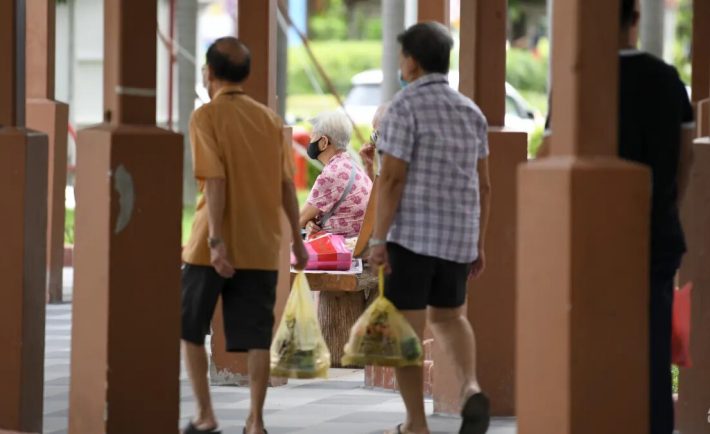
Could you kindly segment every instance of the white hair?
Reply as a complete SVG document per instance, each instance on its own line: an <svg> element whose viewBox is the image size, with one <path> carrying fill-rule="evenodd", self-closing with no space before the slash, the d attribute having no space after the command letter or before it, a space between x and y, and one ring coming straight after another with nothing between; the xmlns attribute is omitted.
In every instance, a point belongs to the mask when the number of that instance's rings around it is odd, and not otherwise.
<svg viewBox="0 0 710 434"><path fill-rule="evenodd" d="M352 124L349 119L344 113L337 111L321 113L317 118L312 121L313 127L312 132L312 136L327 136L336 148L344 150L347 149L351 139L353 129Z"/></svg>

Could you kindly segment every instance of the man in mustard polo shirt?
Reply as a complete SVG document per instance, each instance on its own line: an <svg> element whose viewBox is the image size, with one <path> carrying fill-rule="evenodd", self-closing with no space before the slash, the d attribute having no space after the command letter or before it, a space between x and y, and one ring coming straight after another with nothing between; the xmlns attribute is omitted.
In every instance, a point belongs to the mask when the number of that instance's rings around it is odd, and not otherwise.
<svg viewBox="0 0 710 434"><path fill-rule="evenodd" d="M249 76L250 56L248 48L236 38L228 37L217 40L208 50L205 78L211 101L194 112L190 125L194 171L203 195L199 201L190 239L183 252L182 303L182 336L185 360L197 402L197 414L185 430L186 434L219 433L209 394L207 355L204 345L218 298L222 297L227 352L247 352L251 393L251 408L245 430L247 434L264 434L263 410L270 369L269 349L271 344L281 235L280 218L281 209L286 210L292 233L296 268L303 269L307 261L307 254L300 235L298 204L292 179L294 171L289 140L284 138L282 121L274 112L245 95L240 84Z"/></svg>

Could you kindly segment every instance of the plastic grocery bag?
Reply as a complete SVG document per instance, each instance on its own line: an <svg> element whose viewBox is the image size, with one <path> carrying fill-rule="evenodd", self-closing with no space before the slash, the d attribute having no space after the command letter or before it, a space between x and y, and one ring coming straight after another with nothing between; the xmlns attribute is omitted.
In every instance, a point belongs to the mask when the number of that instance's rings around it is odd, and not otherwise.
<svg viewBox="0 0 710 434"><path fill-rule="evenodd" d="M324 339L319 325L309 285L305 274L301 272L296 275L291 292L287 301L284 313L271 347L271 375L278 377L309 379L314 378L326 378L331 364L331 356Z"/></svg>
<svg viewBox="0 0 710 434"><path fill-rule="evenodd" d="M690 352L691 310L691 305L692 283L688 283L681 289L674 291L674 299L672 323L672 363L680 367L687 368L693 367Z"/></svg>
<svg viewBox="0 0 710 434"><path fill-rule="evenodd" d="M373 365L397 367L414 366L421 366L423 362L423 351L421 341L409 323L390 301L384 295L384 271L380 268L379 275L379 296L364 312L352 328L348 342L345 347L345 354L342 359L342 366L353 366Z"/></svg>

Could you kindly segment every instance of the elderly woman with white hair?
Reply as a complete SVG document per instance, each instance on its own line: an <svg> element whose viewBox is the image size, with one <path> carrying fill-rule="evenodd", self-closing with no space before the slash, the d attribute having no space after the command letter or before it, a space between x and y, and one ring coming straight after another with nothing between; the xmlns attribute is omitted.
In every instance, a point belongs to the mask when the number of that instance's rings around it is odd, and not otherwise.
<svg viewBox="0 0 710 434"><path fill-rule="evenodd" d="M300 225L305 228L308 234L324 231L349 238L358 236L363 222L372 186L372 182L368 176L346 151L352 135L352 126L347 116L340 112L327 112L317 117L313 124L308 152L309 157L326 165L316 180L305 205L300 214Z"/></svg>

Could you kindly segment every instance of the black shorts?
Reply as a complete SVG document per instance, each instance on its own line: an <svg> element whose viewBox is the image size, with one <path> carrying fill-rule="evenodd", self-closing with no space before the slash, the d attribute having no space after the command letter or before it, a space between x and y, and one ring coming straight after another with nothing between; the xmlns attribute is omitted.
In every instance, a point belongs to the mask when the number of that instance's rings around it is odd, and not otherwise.
<svg viewBox="0 0 710 434"><path fill-rule="evenodd" d="M204 345L206 335L210 333L210 327L216 304L221 294L222 301L227 352L244 352L254 349L270 349L274 323L274 308L278 273L274 271L248 270L237 270L233 278L225 279L218 275L213 267L184 264L182 272L182 339L197 345Z"/></svg>
<svg viewBox="0 0 710 434"><path fill-rule="evenodd" d="M388 243L387 247L389 259L392 270L391 274L386 277L385 286L385 295L399 310L422 310L429 306L440 308L456 308L461 306L465 303L468 277L472 264L463 264L432 257L417 254L397 244Z"/></svg>

